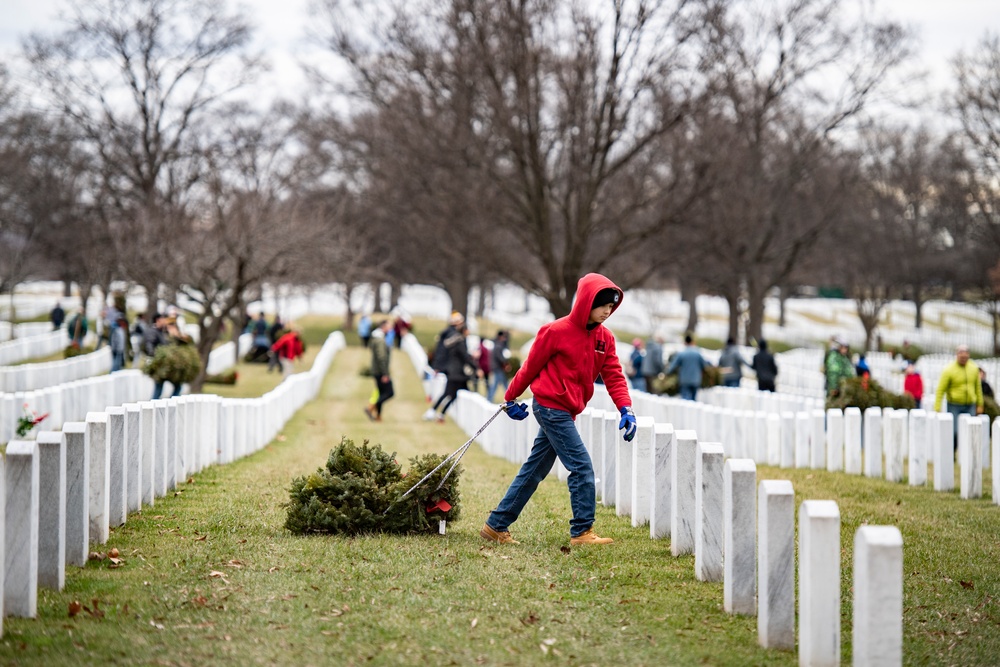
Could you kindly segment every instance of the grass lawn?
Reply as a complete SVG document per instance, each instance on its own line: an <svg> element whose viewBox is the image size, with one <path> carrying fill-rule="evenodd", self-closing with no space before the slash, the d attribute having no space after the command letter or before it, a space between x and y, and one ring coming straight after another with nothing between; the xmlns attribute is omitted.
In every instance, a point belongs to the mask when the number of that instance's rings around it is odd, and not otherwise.
<svg viewBox="0 0 1000 667"><path fill-rule="evenodd" d="M114 531L102 551L118 548L124 565L113 569L107 559L69 570L64 592L39 591L38 619L5 618L0 665L428 665L469 664L795 665L795 652L758 649L755 618L729 616L722 611L722 585L695 581L692 557L671 558L668 541L654 541L610 510L598 507L597 529L617 541L612 546L568 549L569 500L564 483L546 480L513 529L520 546L492 546L479 539L478 530L518 469L473 447L463 461L462 518L443 536L294 537L282 528L290 479L319 468L342 435L377 442L403 459L425 452L450 453L466 440L457 427L420 421L427 404L405 355L392 356L397 396L385 406L383 423L371 424L362 413L372 382L358 373L370 361L367 351L351 346L339 354L317 400L306 406L265 450L229 466L210 468ZM837 499L843 516L843 664L850 664L851 558L854 530L862 523L898 525L904 536L904 657L906 664L995 665L1000 651L1000 539L1000 510L987 500L961 501L954 495L822 471L764 469L757 477L792 479L799 499ZM68 614L74 600L85 607L73 617Z"/></svg>

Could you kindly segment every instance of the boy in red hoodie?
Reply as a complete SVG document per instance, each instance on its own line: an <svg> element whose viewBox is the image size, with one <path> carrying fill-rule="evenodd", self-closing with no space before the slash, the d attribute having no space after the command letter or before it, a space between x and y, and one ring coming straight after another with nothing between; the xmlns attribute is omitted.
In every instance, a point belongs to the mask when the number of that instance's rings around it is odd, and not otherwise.
<svg viewBox="0 0 1000 667"><path fill-rule="evenodd" d="M636 423L626 382L616 351L614 335L602 324L621 303L623 292L604 275L590 273L580 279L571 314L541 327L524 363L512 380L505 394L505 409L509 417L518 420L528 417L527 405L515 401L530 385L533 396L532 412L541 427L531 452L500 503L488 518L481 531L482 538L500 543L515 543L507 528L515 521L541 481L548 475L557 457L569 471L568 483L573 517L570 522L571 545L608 544L612 539L599 537L593 531L596 509L595 477L590 456L574 424L575 417L584 409L594 392L594 382L599 375L622 416L619 426L628 442L635 436Z"/></svg>

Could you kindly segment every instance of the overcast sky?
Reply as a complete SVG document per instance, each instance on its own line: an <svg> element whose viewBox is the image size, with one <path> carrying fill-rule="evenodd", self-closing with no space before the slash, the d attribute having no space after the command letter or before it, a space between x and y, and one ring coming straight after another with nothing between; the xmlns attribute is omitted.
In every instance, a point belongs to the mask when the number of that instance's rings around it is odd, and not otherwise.
<svg viewBox="0 0 1000 667"><path fill-rule="evenodd" d="M987 31L1000 32L1000 0L869 0L874 2L880 11L914 28L921 41L919 59L930 73L932 86L940 91L950 87L949 60L962 48L970 49ZM303 38L304 28L308 21L308 0L242 0L256 27L258 44L266 49L275 67L267 84L278 85L288 93L289 87L300 87L303 82L296 63L305 57L310 48ZM56 19L59 9L63 4L61 0L0 0L0 54L7 56L18 50L20 37L31 31L54 31L61 26Z"/></svg>

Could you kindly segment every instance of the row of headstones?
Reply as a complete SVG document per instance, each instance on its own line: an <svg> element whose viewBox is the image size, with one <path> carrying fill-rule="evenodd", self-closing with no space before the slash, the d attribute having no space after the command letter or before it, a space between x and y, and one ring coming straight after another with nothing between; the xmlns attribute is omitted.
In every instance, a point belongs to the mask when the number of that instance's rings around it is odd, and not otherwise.
<svg viewBox="0 0 1000 667"><path fill-rule="evenodd" d="M932 483L935 490L948 492L955 489L955 428L953 414L871 407L862 412L856 408L785 412L778 414L728 408L637 392L632 393L636 413L652 416L658 423L683 424L704 435L707 440L725 442L727 456L753 459L757 464L793 468L809 468L879 477L916 486ZM961 415L957 441L961 498L977 498L982 496L984 468L992 468L993 479L1000 483L1000 466L991 466L991 461L1000 455L1000 427L995 423L992 433L988 416ZM591 405L612 410L613 404L605 389L597 386ZM933 465L933 480L928 475L928 464ZM1000 503L1000 491L996 491L993 499Z"/></svg>
<svg viewBox="0 0 1000 667"><path fill-rule="evenodd" d="M0 344L18 338L29 337L51 332L52 328L51 324L47 322L32 322L12 323L8 321L0 321Z"/></svg>
<svg viewBox="0 0 1000 667"><path fill-rule="evenodd" d="M40 415L48 415L42 423L42 428L49 430L58 429L64 422L82 420L88 412L101 410L106 406L138 401L151 394L153 390L153 381L138 370L126 370L110 375L105 374L61 383L62 373L51 374L51 382L41 389L19 392L0 392L0 442L6 442L14 437L17 419L27 410ZM235 362L233 342L229 342L219 346L209 354L208 373L218 373L232 366ZM239 338L239 353L244 354L249 348L251 336L247 334ZM108 352L103 350L92 354L110 358Z"/></svg>
<svg viewBox="0 0 1000 667"><path fill-rule="evenodd" d="M699 403L726 409L758 411L769 413L812 411L823 407L823 401L819 399L780 392L763 391L749 387L729 387L717 386L700 390L697 397Z"/></svg>
<svg viewBox="0 0 1000 667"><path fill-rule="evenodd" d="M3 519L0 547L0 588L3 592L0 616L36 617L38 585L61 591L67 566L83 566L87 562L90 544L106 544L111 528L125 524L128 514L152 506L190 476L212 465L228 463L261 449L274 438L290 417L315 396L336 353L344 346L344 336L337 331L326 340L310 371L290 376L272 391L256 399L225 399L215 395L193 395L133 403L86 414L86 421L65 423L61 432L43 430L34 441L16 440L8 443L0 471L0 515Z"/></svg>
<svg viewBox="0 0 1000 667"><path fill-rule="evenodd" d="M674 431L673 426L640 416L634 442L625 443L618 428L619 414L591 409L576 420L594 464L598 494L604 506L614 506L617 515L630 517L633 528L648 525L651 539L669 538L672 556L694 554L695 577L702 581L723 581L724 608L728 613L758 615L758 642L765 648L795 649L795 527L794 494L791 482L779 480L756 480L756 464L751 459L727 459L721 444L699 443L695 431ZM837 665L841 655L840 517L837 503L829 500L804 501L799 508L799 657L803 665ZM856 665L890 665L902 663L902 538L897 528L889 526L864 526L856 532L854 554L853 660ZM525 421L502 420L498 429L485 431L481 443L486 451L523 462L528 433L534 434ZM460 427L472 434L497 408L476 394L461 391L454 415Z"/></svg>
<svg viewBox="0 0 1000 667"><path fill-rule="evenodd" d="M46 357L64 349L68 341L64 331L52 331L51 326L44 323L39 323L45 328L41 331L27 335L20 335L13 339L0 343L0 366L15 364L34 358Z"/></svg>
<svg viewBox="0 0 1000 667"><path fill-rule="evenodd" d="M102 410L107 406L143 400L153 393L153 381L139 370L126 370L111 374L100 375L49 386L38 390L19 392L0 393L0 442L7 442L14 438L17 420L27 411L46 416L37 429L54 430L59 428L66 422L83 420L89 412Z"/></svg>
<svg viewBox="0 0 1000 667"><path fill-rule="evenodd" d="M5 392L32 391L97 375L107 373L111 370L112 359L110 348L105 347L89 353L62 360L0 367L0 391ZM65 345L61 345L56 349L62 349Z"/></svg>

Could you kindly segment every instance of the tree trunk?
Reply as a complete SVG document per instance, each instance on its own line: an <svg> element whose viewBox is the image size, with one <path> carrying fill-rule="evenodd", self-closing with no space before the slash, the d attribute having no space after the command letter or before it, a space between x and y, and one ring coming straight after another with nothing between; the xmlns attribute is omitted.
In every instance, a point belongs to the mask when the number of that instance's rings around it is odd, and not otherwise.
<svg viewBox="0 0 1000 667"><path fill-rule="evenodd" d="M748 313L746 338L748 343L752 340L759 341L763 339L763 328L765 313L765 296L768 288L764 286L760 286L755 282L751 280L747 284L747 297L748 301L747 306Z"/></svg>
<svg viewBox="0 0 1000 667"><path fill-rule="evenodd" d="M682 282L681 287L681 300L689 304L689 312L686 331L693 335L697 328L699 319L696 304L698 292L691 286Z"/></svg>
<svg viewBox="0 0 1000 667"><path fill-rule="evenodd" d="M925 302L923 291L921 285L913 285L913 300L915 307L915 329L920 330L922 327L922 307Z"/></svg>
<svg viewBox="0 0 1000 667"><path fill-rule="evenodd" d="M460 277L443 286L451 300L451 311L461 313L465 316L469 315L468 311L470 286L468 281Z"/></svg>
<svg viewBox="0 0 1000 667"><path fill-rule="evenodd" d="M482 285L478 285L476 290L477 296L475 312L477 318L482 318L485 312L486 290Z"/></svg>
<svg viewBox="0 0 1000 667"><path fill-rule="evenodd" d="M725 297L729 308L728 327L728 338L735 341L739 335L739 323L740 319L739 300L739 287L733 287L726 292Z"/></svg>
<svg viewBox="0 0 1000 667"><path fill-rule="evenodd" d="M64 277L62 281L63 283L63 297L68 298L72 296L72 280L68 277Z"/></svg>
<svg viewBox="0 0 1000 667"><path fill-rule="evenodd" d="M786 304L791 288L788 286L784 286L779 289L779 327L783 329L786 325Z"/></svg>
<svg viewBox="0 0 1000 667"><path fill-rule="evenodd" d="M386 312L390 312L399 305L399 300L402 290L402 283L395 281L390 281L389 308Z"/></svg>
<svg viewBox="0 0 1000 667"><path fill-rule="evenodd" d="M346 312L345 316L344 329L348 331L354 331L354 319L355 313L352 307L352 294L356 286L354 283L349 282L345 284L345 292L346 296L345 300L346 304Z"/></svg>
<svg viewBox="0 0 1000 667"><path fill-rule="evenodd" d="M865 351L876 349L874 346L875 332L878 324L879 316L887 301L885 297L877 293L880 290L876 289L867 292L855 297L857 313L866 334Z"/></svg>
<svg viewBox="0 0 1000 667"><path fill-rule="evenodd" d="M197 346L199 357L201 361L201 367L197 376L191 383L191 393L196 394L202 391L207 374L209 357L214 347L215 343L219 338L222 330L223 318L216 318L204 312L211 310L210 302L203 307L203 311L198 320L199 334L199 340Z"/></svg>

